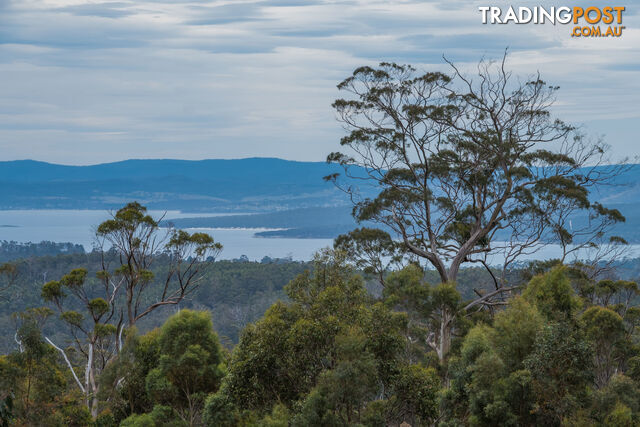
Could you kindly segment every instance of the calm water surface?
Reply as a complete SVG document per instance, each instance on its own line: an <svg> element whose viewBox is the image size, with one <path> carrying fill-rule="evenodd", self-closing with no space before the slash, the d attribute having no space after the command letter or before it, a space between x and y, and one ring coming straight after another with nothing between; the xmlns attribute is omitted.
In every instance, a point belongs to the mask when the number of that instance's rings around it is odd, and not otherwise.
<svg viewBox="0 0 640 427"><path fill-rule="evenodd" d="M90 210L0 210L0 241L37 242L45 240L57 242L70 242L83 245L87 251L93 247L93 236L96 225L109 218L109 211ZM245 255L252 260L260 260L263 256L278 257L291 257L296 260L309 260L314 252L322 248L333 245L331 239L262 238L253 236L257 232L269 229L200 229L186 229L190 231L203 231L212 235L215 240L223 244L224 248L220 258L231 259ZM551 245L521 259L547 259L557 257L560 253L559 247ZM188 214L177 211L167 211L165 218L178 218L222 215L215 213L206 214L200 213ZM640 256L640 245L629 245L625 252L625 257L632 258ZM157 219L166 211L149 211ZM501 263L500 257L496 254L491 263Z"/></svg>
<svg viewBox="0 0 640 427"><path fill-rule="evenodd" d="M45 240L57 242L69 242L81 244L89 251L93 246L93 236L96 225L109 218L109 211L85 210L0 210L0 240L24 242L39 242ZM258 260L266 255L272 257L291 257L297 260L308 260L316 250L332 245L332 239L270 239L253 237L256 232L270 230L268 229L188 229L188 231L204 231L212 235L215 240L223 244L224 248L220 258L231 259L245 255L252 260ZM216 213L206 214L187 214L177 211L167 211L165 218L177 218L221 215ZM150 211L151 215L157 218L164 214L164 211Z"/></svg>

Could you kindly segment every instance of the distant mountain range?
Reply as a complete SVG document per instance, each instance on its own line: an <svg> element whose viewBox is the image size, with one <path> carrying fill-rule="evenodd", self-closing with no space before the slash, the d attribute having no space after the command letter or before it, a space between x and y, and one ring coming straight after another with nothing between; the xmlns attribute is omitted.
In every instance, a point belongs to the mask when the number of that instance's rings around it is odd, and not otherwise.
<svg viewBox="0 0 640 427"><path fill-rule="evenodd" d="M278 228L287 230L260 232L262 237L318 237L329 238L355 227L355 223L350 217L350 204L346 195L322 179L324 176L341 171L341 167L321 162L300 162L271 158L249 158L234 160L133 160L88 166L67 166L29 160L0 162L0 209L115 209L132 200L136 200L152 209L180 210L190 212L260 213L260 215L236 215L229 217L178 219L172 221L179 227L213 227ZM627 221L615 231L631 241L640 243L640 164L615 179L614 185L604 187L591 198L618 209L627 217ZM369 195L373 195L375 190L369 189Z"/></svg>
<svg viewBox="0 0 640 427"><path fill-rule="evenodd" d="M265 211L276 209L318 206L334 206L348 203L345 195L329 183L323 181L323 176L340 171L340 167L322 162L299 162L270 158L251 158L235 160L208 160L196 161L174 160L133 160L88 166L66 166L28 160L0 162L0 209L114 209L134 199L153 209L179 209L185 211Z"/></svg>

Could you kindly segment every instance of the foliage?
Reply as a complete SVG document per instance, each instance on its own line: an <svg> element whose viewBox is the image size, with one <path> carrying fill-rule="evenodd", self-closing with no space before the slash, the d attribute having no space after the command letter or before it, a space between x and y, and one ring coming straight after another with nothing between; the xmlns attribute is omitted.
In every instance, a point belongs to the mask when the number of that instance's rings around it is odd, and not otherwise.
<svg viewBox="0 0 640 427"><path fill-rule="evenodd" d="M388 421L412 417L426 421L434 419L438 379L434 370L412 369L404 351L403 335L406 331L406 317L373 300L365 291L363 281L346 262L344 252L325 251L316 255L314 271L303 273L286 286L291 303L275 303L261 320L245 329L231 359L228 373L219 392L207 400L205 415L208 425L230 425L241 422L254 414L261 418L280 403L294 413L290 421L295 425L323 424L342 425L359 422L373 414L369 402L398 396L378 414ZM408 383L422 387L422 392L405 401Z"/></svg>
<svg viewBox="0 0 640 427"><path fill-rule="evenodd" d="M1 396L5 404L3 416L8 418L9 413L19 424L38 425L83 425L90 420L90 415L79 396L67 388L68 380L63 367L58 363L57 352L43 340L38 323L38 316L42 312L34 311L21 316L19 329L16 334L16 340L20 346L20 350L5 356L0 356L0 390L8 390L10 394Z"/></svg>
<svg viewBox="0 0 640 427"><path fill-rule="evenodd" d="M158 425L273 426L296 425L433 425L584 425L595 424L634 425L640 414L640 354L636 345L638 317L634 282L585 278L569 267L553 264L532 277L519 295L509 298L506 308L457 315L451 353L443 364L430 344L420 340L426 329L438 329L444 308L456 314L467 302L452 284L429 285L430 273L415 263L385 274L383 291L379 298L369 293L351 258L338 249L319 252L313 264L221 263L232 270L220 270L222 283L235 271L276 272L308 267L284 288L287 299L275 302L259 320L244 327L238 344L229 355L221 348L209 313L180 309L158 328L139 335L136 328L127 329L122 347L100 370L96 397L98 413L92 417L61 352L46 341L42 334L54 320L51 309L35 308L15 316L17 350L0 359L2 387L12 393L4 414L23 424L35 419L54 425ZM56 306L66 307L62 319L73 329L84 330L104 341L114 333L97 328L112 309L109 303L97 296L85 269L76 269L44 287L43 294ZM63 349L73 364L84 359L81 351ZM79 378L85 370L74 370ZM106 348L98 345L96 355Z"/></svg>
<svg viewBox="0 0 640 427"><path fill-rule="evenodd" d="M146 377L146 390L152 401L161 403L173 407L190 426L199 424L201 409L208 394L216 391L223 373L219 366L222 362L221 351L217 336L213 331L211 320L207 313L188 310L182 310L168 319L161 329L158 337L159 353L158 366L149 371Z"/></svg>
<svg viewBox="0 0 640 427"><path fill-rule="evenodd" d="M138 415L135 414L128 417L120 423L120 427L181 427L188 426L188 423L180 419L171 407L156 405L150 413Z"/></svg>
<svg viewBox="0 0 640 427"><path fill-rule="evenodd" d="M591 353L591 349L581 333L568 323L553 323L544 327L536 342L535 348L525 361L525 367L531 372L533 389L536 396L536 406L535 410L543 422L554 424L559 423L566 417L584 404L588 395L588 385L593 381Z"/></svg>
<svg viewBox="0 0 640 427"><path fill-rule="evenodd" d="M346 234L338 236L334 241L334 248L345 252L357 268L367 274L372 275L383 285L385 284L385 277L387 272L392 264L399 264L402 260L402 246L392 239L389 233L379 229L365 228L364 227L353 230Z"/></svg>
<svg viewBox="0 0 640 427"><path fill-rule="evenodd" d="M475 425L582 425L603 422L612 411L616 411L616 417L629 413L637 417L637 383L624 376L610 374L608 363L613 363L612 354L619 354L614 364L617 369L622 369L622 360L629 356L614 352L624 340L621 316L607 308L594 306L581 313L582 303L571 286L567 268L555 267L547 273L533 277L520 296L512 299L507 309L497 314L490 325L481 323L473 327L464 338L459 354L450 360L451 385L442 392L441 407L446 419ZM615 408L619 402L626 408ZM600 374L604 369L609 376Z"/></svg>
<svg viewBox="0 0 640 427"><path fill-rule="evenodd" d="M0 299L7 299L7 295L10 290L11 286L15 283L18 273L16 265L11 263L0 264Z"/></svg>
<svg viewBox="0 0 640 427"><path fill-rule="evenodd" d="M146 392L146 378L150 371L159 365L160 349L159 339L160 329L155 329L141 336L134 331L130 331L123 349L115 360L107 366L103 372L100 380L105 386L100 388L100 399L107 402L110 411L113 415L115 421L120 421L133 414L144 414L152 411L154 407L154 402Z"/></svg>
<svg viewBox="0 0 640 427"><path fill-rule="evenodd" d="M1 240L0 243L0 263L11 262L20 259L31 258L45 256L53 256L61 254L84 253L84 248L82 245L70 243L59 243L47 241L43 241L38 243L21 243L12 241Z"/></svg>

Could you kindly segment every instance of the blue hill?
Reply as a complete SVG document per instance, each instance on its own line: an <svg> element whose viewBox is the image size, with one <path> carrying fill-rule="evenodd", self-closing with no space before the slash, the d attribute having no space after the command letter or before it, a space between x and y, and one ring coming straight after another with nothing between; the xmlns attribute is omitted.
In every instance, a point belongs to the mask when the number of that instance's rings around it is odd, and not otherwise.
<svg viewBox="0 0 640 427"><path fill-rule="evenodd" d="M324 206L325 207L348 205L347 196L321 178L329 174L342 171L340 167L322 162L301 162L270 158L249 158L232 160L213 159L196 161L163 159L131 160L87 166L67 166L29 160L0 162L0 209L45 209L49 208L68 209L112 209L134 199L157 209L178 209L196 211L224 210L249 211L263 211ZM640 164L615 179L615 185L604 187L593 198L608 204L623 205L640 205Z"/></svg>
<svg viewBox="0 0 640 427"><path fill-rule="evenodd" d="M331 206L347 203L344 195L331 184L323 181L321 177L340 171L340 167L322 162L299 162L270 158L249 158L234 160L132 160L88 166L66 166L28 160L0 162L0 209L46 209L50 208L69 209L86 208L95 209L114 208L134 199L158 209L209 210L268 210L274 208L293 208L324 205Z"/></svg>

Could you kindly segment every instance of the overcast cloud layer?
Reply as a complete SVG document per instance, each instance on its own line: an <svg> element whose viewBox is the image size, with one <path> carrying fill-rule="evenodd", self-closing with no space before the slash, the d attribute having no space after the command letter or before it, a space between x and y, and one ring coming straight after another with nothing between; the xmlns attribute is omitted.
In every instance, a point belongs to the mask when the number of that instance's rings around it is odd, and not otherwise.
<svg viewBox="0 0 640 427"><path fill-rule="evenodd" d="M507 45L511 51L509 67L524 76L540 71L544 80L561 86L556 111L564 120L584 125L592 135L604 135L618 156L640 154L637 135L640 117L640 21L635 1L627 0L623 24L627 27L621 39L571 39L569 25L482 25L477 6L512 4L503 2L447 1L325 1L304 0L246 1L164 1L0 0L0 160L29 158L67 164L89 164L133 158L172 158L193 159L265 156L318 161L337 148L342 131L329 104L339 95L335 85L359 65L373 65L383 60L414 64L424 70L443 69L442 55L466 67L483 57L499 58ZM576 0L565 4L606 5L611 2ZM531 6L535 3L525 0L513 5ZM562 7L562 2L541 2Z"/></svg>

